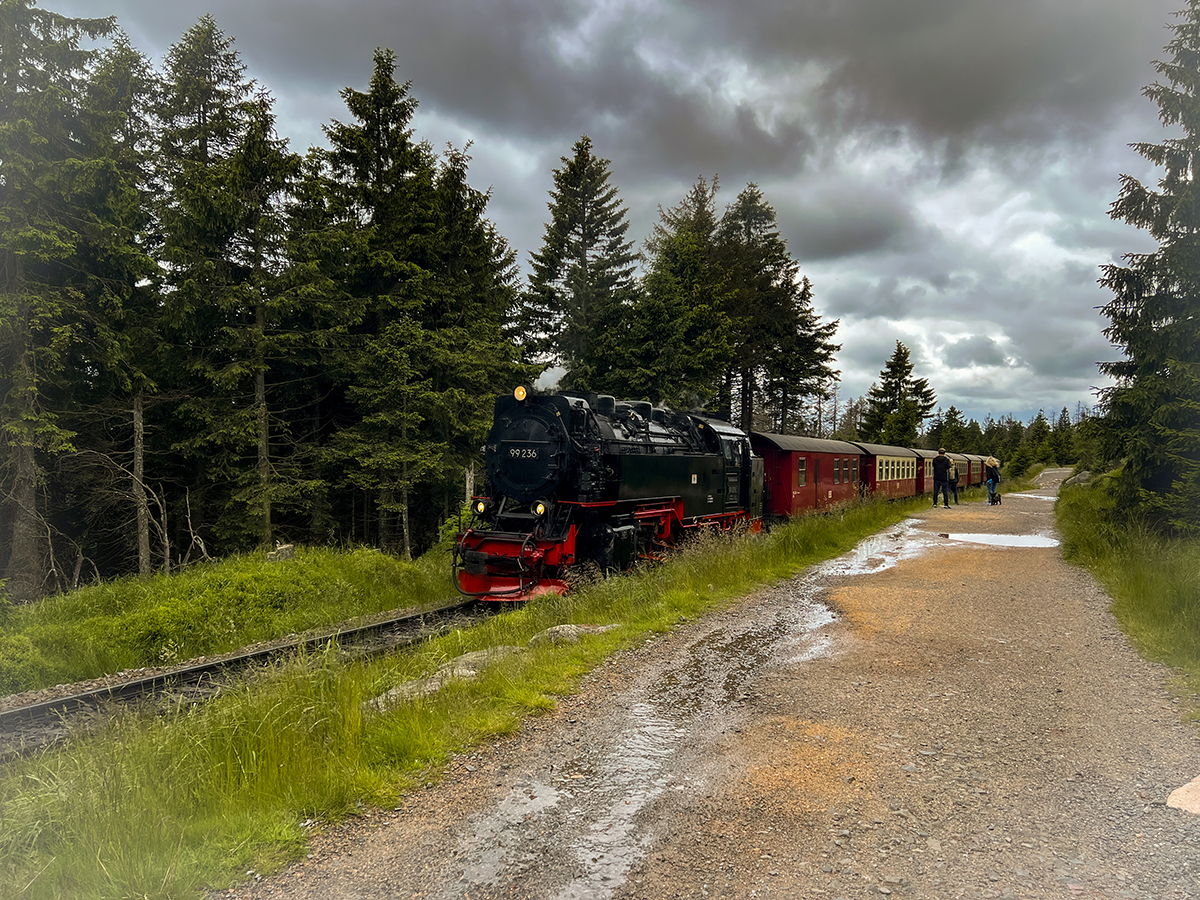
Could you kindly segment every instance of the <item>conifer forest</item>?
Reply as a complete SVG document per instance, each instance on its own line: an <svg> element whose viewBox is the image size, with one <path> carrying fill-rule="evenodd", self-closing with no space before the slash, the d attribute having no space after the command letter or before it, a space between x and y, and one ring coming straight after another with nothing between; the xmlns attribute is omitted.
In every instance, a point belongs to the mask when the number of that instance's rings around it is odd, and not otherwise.
<svg viewBox="0 0 1200 900"><path fill-rule="evenodd" d="M838 396L837 321L824 321L813 308L813 287L782 239L771 202L753 182L726 199L716 177L699 179L639 243L606 160L586 135L565 151L554 175L542 245L528 253L528 271L488 217L489 194L470 186L470 146L436 149L414 132L417 101L388 49L363 62L364 89L343 88L344 115L324 126L326 145L295 153L278 133L270 93L249 77L230 36L207 14L178 38L157 68L123 35L115 18L70 19L27 0L0 1L0 574L3 596L20 603L100 578L155 572L278 543L371 546L409 558L429 549L472 491L496 394L554 373L559 386L717 412L741 427L996 454L1017 470L1034 463L1126 463L1127 506L1153 509L1170 528L1195 528L1200 466L1197 338L1194 259L1171 249L1198 232L1164 224L1164 218L1196 214L1193 179L1168 178L1157 192L1128 180L1112 214L1153 232L1163 248L1101 273L1116 297L1105 311L1125 359L1106 365L1115 382L1097 408L1042 412L1032 421L967 421L953 405L945 411L899 341L867 396ZM1177 145L1138 148L1170 171L1195 150L1197 70L1166 69L1167 86L1151 96L1185 131ZM1175 29L1178 59L1194 60L1200 47L1195 14Z"/></svg>

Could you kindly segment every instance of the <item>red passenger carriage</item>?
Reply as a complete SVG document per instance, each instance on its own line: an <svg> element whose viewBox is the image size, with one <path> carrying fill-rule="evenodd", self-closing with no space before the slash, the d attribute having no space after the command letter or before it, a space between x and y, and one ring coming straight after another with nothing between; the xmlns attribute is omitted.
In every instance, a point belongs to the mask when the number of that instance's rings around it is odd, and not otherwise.
<svg viewBox="0 0 1200 900"><path fill-rule="evenodd" d="M764 515L773 518L790 517L808 510L821 509L834 504L858 500L860 496L862 452L855 444L841 441L755 432L751 436L752 448L764 461Z"/></svg>

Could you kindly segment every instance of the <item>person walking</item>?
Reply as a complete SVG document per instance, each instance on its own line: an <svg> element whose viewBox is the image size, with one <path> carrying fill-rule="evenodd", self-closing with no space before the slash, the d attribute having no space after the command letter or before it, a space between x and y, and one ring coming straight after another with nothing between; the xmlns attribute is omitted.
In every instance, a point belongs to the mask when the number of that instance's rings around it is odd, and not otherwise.
<svg viewBox="0 0 1200 900"><path fill-rule="evenodd" d="M959 476L956 462L951 459L948 471L948 484L950 492L953 496L955 505L959 505L958 490Z"/></svg>
<svg viewBox="0 0 1200 900"><path fill-rule="evenodd" d="M988 501L989 505L994 505L999 502L998 485L1000 482L1000 462L993 456L989 456L985 461L985 477L988 493Z"/></svg>
<svg viewBox="0 0 1200 900"><path fill-rule="evenodd" d="M933 495L933 507L937 508L939 492L942 494L945 508L949 508L949 470L952 462L946 455L945 448L939 448L938 455L932 460L934 490Z"/></svg>

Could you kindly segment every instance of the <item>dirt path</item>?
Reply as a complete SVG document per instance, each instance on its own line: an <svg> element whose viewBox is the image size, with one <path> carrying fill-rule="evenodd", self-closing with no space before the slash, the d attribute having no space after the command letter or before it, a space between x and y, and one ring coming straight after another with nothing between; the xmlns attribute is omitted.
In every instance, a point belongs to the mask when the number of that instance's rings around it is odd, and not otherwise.
<svg viewBox="0 0 1200 900"><path fill-rule="evenodd" d="M1136 657L1110 619L1107 598L1086 574L1062 562L1057 546L1001 546L1014 541L998 536L982 544L957 535L1022 535L1027 543L1050 543L1056 471L1041 492L1007 496L999 508L977 503L930 511L864 545L858 553L749 598L736 607L614 658L554 713L531 722L519 737L457 762L445 782L416 793L403 807L319 839L308 862L235 893L248 898L702 898L706 897L1167 898L1200 897L1200 817L1164 805L1169 793L1200 774L1200 736L1179 720L1163 682L1169 673Z"/></svg>

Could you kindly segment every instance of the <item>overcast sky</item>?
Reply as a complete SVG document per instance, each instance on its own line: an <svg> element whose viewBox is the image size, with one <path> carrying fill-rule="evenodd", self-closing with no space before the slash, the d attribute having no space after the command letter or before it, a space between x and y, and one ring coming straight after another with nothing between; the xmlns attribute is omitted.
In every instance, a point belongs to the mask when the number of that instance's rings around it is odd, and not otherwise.
<svg viewBox="0 0 1200 900"><path fill-rule="evenodd" d="M212 13L255 79L276 98L280 132L297 152L324 142L321 125L348 117L338 91L367 88L376 46L397 51L397 80L410 80L419 105L414 132L438 148L472 142L471 184L493 192L489 215L526 263L542 238L552 171L582 133L591 136L630 212L631 236L641 245L662 207L674 206L699 176L720 178L722 206L753 180L777 211L783 237L814 286L815 307L825 319L837 319L842 399L865 393L900 339L910 348L918 376L929 378L943 409L953 404L975 419L1012 414L1022 419L1094 402L1098 361L1115 358L1097 308L1109 299L1096 283L1099 265L1154 248L1147 235L1108 218L1121 172L1155 183L1159 174L1127 146L1164 137L1154 104L1142 97L1182 0L512 0L211 0L205 5L147 0L41 0L40 6L69 15L115 15L138 49L160 64L165 50L206 11Z"/></svg>

